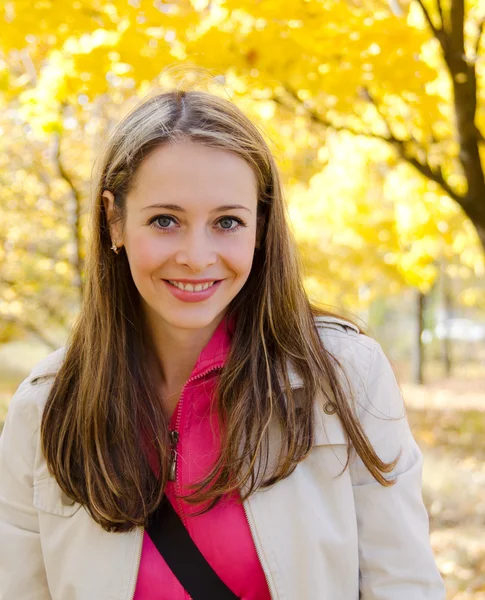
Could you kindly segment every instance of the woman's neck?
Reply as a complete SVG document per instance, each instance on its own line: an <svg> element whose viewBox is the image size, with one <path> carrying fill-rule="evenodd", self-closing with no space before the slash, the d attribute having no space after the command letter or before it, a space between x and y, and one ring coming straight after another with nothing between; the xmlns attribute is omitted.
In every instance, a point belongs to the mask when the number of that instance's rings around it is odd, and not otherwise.
<svg viewBox="0 0 485 600"><path fill-rule="evenodd" d="M155 367L159 375L159 381L162 388L169 393L182 388L190 376L202 351L209 341L223 318L223 315L208 326L200 329L183 329L171 327L159 319L150 319L148 325L151 336L151 341L155 358Z"/></svg>

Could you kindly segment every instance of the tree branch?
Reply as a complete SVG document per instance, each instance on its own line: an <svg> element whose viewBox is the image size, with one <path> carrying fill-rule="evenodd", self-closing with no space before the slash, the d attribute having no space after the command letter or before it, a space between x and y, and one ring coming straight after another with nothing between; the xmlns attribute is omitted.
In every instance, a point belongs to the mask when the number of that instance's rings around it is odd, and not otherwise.
<svg viewBox="0 0 485 600"><path fill-rule="evenodd" d="M438 32L439 30L434 24L430 14L423 1L421 0L416 0L418 3L428 24L428 25L432 31L433 35L438 38Z"/></svg>
<svg viewBox="0 0 485 600"><path fill-rule="evenodd" d="M445 29L444 18L443 11L442 7L441 0L437 0L437 6L438 12L440 19L440 28L443 32Z"/></svg>
<svg viewBox="0 0 485 600"><path fill-rule="evenodd" d="M22 329L26 332L32 334L51 350L53 351L59 348L59 344L56 343L49 339L37 326L32 323L28 321L24 321L16 316L10 315L2 315L2 320L7 323L12 323L16 325Z"/></svg>
<svg viewBox="0 0 485 600"><path fill-rule="evenodd" d="M53 322L61 326L67 331L69 324L67 316L60 311L58 306L51 305L44 297L39 299L39 295L34 293L28 294L24 293L22 296L24 300L34 300L36 309L43 311ZM4 286L8 289L14 289L20 282L0 277L0 284Z"/></svg>
<svg viewBox="0 0 485 600"><path fill-rule="evenodd" d="M363 88L360 94L366 101L372 104L375 110L379 116L386 126L388 133L387 139L395 139L391 126L385 115L371 93L368 88Z"/></svg>
<svg viewBox="0 0 485 600"><path fill-rule="evenodd" d="M81 195L64 165L62 160L60 147L61 143L60 135L54 136L54 158L60 175L69 187L74 206L74 216L73 231L76 250L74 264L78 281L77 283L82 295L82 277L84 264L81 252L81 242L82 238L81 225L81 208L82 202Z"/></svg>
<svg viewBox="0 0 485 600"><path fill-rule="evenodd" d="M424 4L423 0L416 0L420 7L427 23L433 34L440 44L443 51L446 57L447 51L447 39L446 32L444 28L444 24L442 8L440 0L438 0L438 10L440 15L441 25L440 27L436 27L431 17L430 13Z"/></svg>
<svg viewBox="0 0 485 600"><path fill-rule="evenodd" d="M327 129L331 129L335 131L346 132L356 136L360 135L366 137L383 141L393 146L401 159L415 168L421 175L434 182L451 198L462 206L467 199L453 190L444 177L441 167L434 170L428 162L421 162L414 156L408 153L407 148L407 144L409 140L403 140L399 139L393 134L388 122L384 118L382 112L377 107L375 102L367 89L366 96L373 104L381 117L383 117L388 130L388 135L382 135L372 132L363 130L361 131L349 126L338 126L326 120L314 110L303 104L294 91L287 87L284 87L288 94L297 102L304 107L311 120L315 123ZM277 103L289 109L291 108L280 98L272 98Z"/></svg>
<svg viewBox="0 0 485 600"><path fill-rule="evenodd" d="M479 50L481 39L483 32L485 24L485 16L480 19L480 20L478 24L477 36L476 38L474 50L474 57L475 65L479 52Z"/></svg>
<svg viewBox="0 0 485 600"><path fill-rule="evenodd" d="M388 131L387 142L395 147L400 157L414 167L420 174L436 183L445 191L447 195L454 199L455 201L460 202L460 197L449 185L443 175L441 167L437 169L433 169L427 161L423 162L419 161L416 157L409 154L406 150L406 141L397 138L394 134L391 126L385 115L371 93L366 88L365 96L369 102L373 105L376 111L386 125ZM410 134L411 141L416 141Z"/></svg>

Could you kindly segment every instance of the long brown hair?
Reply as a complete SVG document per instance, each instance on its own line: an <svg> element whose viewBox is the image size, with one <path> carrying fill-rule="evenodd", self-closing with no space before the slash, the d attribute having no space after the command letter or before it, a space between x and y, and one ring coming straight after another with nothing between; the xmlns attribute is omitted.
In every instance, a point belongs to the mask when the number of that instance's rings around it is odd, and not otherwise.
<svg viewBox="0 0 485 600"><path fill-rule="evenodd" d="M243 500L258 488L268 486L288 476L312 449L314 427L312 407L317 394L333 403L350 443L377 481L386 486L392 484L382 474L390 472L397 462L383 463L374 451L352 409L337 372L338 366L320 340L313 316L331 314L311 304L302 285L302 264L288 224L280 180L271 152L258 128L232 103L203 91L174 91L152 95L137 105L119 124L107 140L96 162L93 178L92 224L87 256L85 290L81 309L68 343L65 358L53 382L41 422L42 447L50 471L66 494L85 506L95 521L108 531L127 531L146 522L161 500L168 477L169 446L168 423L147 366L150 343L144 326L139 293L132 278L124 249L117 255L112 251L109 227L102 199L103 190L109 190L115 195L115 218L123 225L126 198L141 163L150 151L172 140L187 139L237 154L253 167L258 183L258 246L248 281L228 307L227 317L236 316L231 349L218 380L216 394L221 423L222 451L210 474L195 489L188 501L205 503L205 511L229 491L244 489ZM270 440L269 425L276 420L282 433L278 459L272 471L256 469L257 459L267 457ZM288 359L304 381L304 394L296 399L285 371ZM147 459L148 449L145 439L160 465L160 475L156 479Z"/></svg>

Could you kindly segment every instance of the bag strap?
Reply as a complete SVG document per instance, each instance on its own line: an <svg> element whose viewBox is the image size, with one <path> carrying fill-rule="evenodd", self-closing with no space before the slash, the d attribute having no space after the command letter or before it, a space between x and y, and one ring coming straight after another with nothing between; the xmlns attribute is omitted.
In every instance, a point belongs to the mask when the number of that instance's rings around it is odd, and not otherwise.
<svg viewBox="0 0 485 600"><path fill-rule="evenodd" d="M192 539L172 505L165 495L161 503L152 516L151 521L146 531L159 552L183 587L193 600L237 600L237 596L226 586L206 560Z"/></svg>

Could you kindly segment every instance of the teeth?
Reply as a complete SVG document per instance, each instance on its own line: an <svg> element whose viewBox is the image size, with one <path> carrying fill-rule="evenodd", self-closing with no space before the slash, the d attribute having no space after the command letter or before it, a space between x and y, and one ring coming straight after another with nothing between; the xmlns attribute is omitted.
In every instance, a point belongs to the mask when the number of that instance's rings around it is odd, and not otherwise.
<svg viewBox="0 0 485 600"><path fill-rule="evenodd" d="M170 283L175 286L185 291L196 292L204 290L212 286L215 282L215 281L202 284L198 284L194 286L191 283L185 284L171 280L169 280Z"/></svg>

